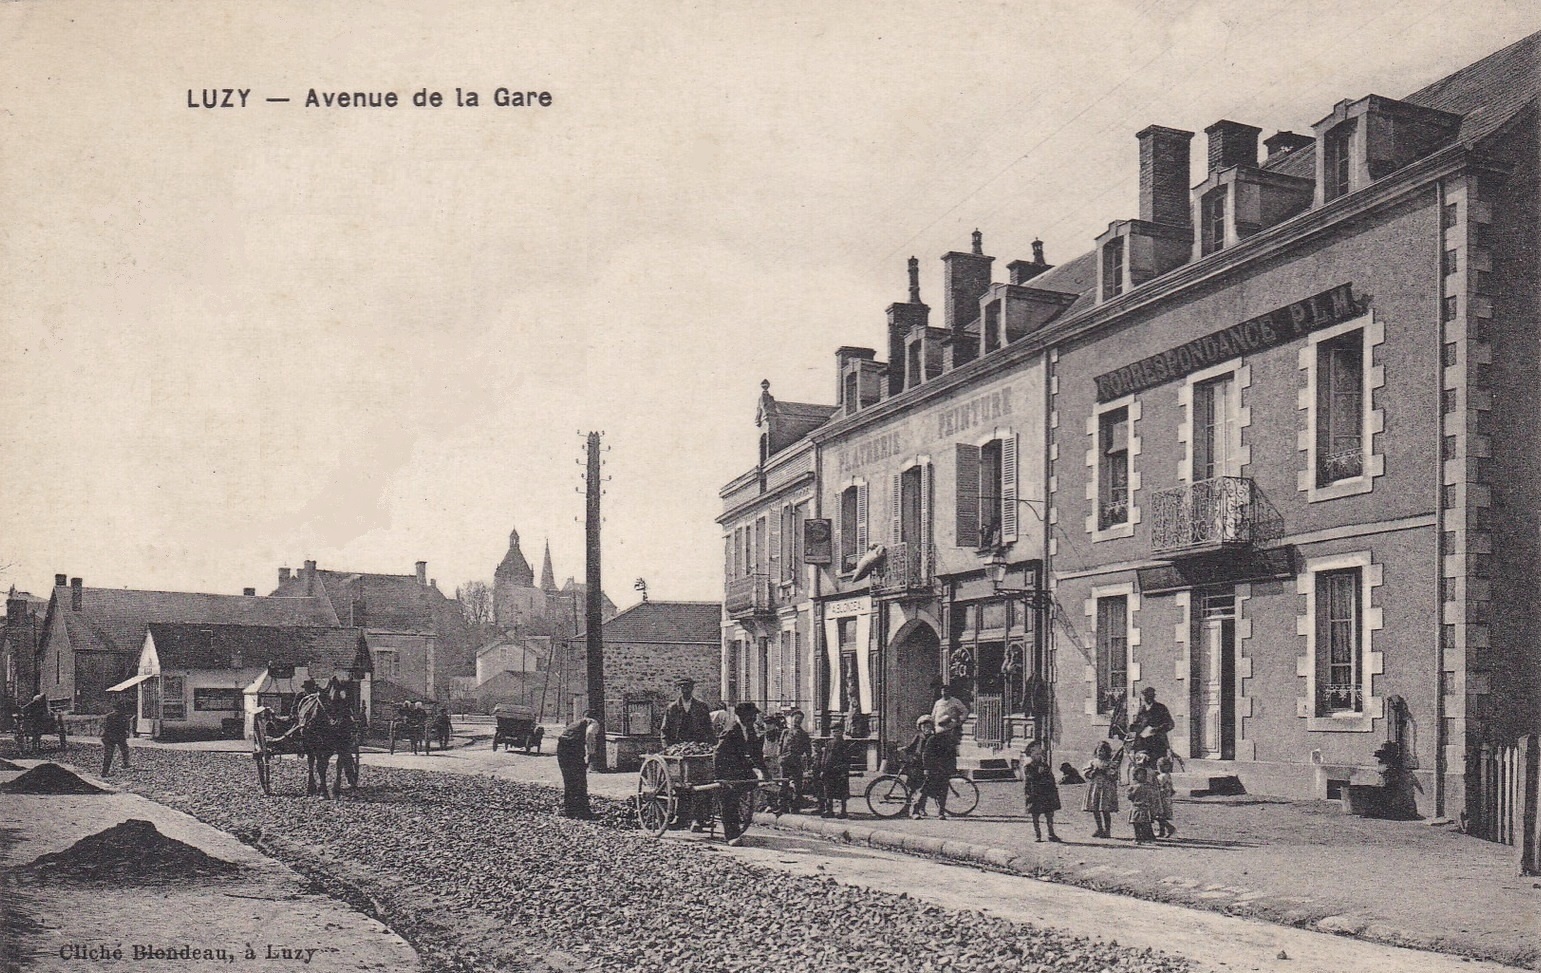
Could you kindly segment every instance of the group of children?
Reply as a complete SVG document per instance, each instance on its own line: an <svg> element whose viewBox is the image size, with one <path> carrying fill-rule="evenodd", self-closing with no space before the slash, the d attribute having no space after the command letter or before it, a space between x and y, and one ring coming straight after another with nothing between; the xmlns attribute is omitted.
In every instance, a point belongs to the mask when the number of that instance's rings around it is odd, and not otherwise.
<svg viewBox="0 0 1541 973"><path fill-rule="evenodd" d="M793 709L766 719L763 736L765 760L773 775L787 782L778 802L780 813L801 813L804 794L812 794L820 816L847 818L850 795L849 775L851 754L841 726L834 726L828 739L812 739L803 726L805 717L801 711Z"/></svg>
<svg viewBox="0 0 1541 973"><path fill-rule="evenodd" d="M1173 822L1173 763L1169 756L1161 757L1152 768L1143 753L1136 755L1126 796L1130 805L1129 817L1137 843L1142 844L1177 834ZM1110 745L1104 741L1098 745L1091 760L1079 774L1067 763L1062 765L1060 783L1087 783L1087 789L1082 809L1093 814L1096 825L1093 837L1110 838L1112 815L1119 811L1118 773ZM1055 775L1046 762L1041 747L1036 743L1027 750L1023 771L1025 810L1031 816L1036 841L1043 842L1042 822L1046 820L1049 842L1060 842L1054 827L1054 815L1061 807Z"/></svg>

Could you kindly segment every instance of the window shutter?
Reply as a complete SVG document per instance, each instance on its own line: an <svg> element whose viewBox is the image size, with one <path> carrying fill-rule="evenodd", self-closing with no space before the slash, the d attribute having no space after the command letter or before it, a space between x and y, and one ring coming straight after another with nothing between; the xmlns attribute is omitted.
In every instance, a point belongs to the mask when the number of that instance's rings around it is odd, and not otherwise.
<svg viewBox="0 0 1541 973"><path fill-rule="evenodd" d="M891 478L891 541L896 544L903 542L902 529L902 474L893 474Z"/></svg>
<svg viewBox="0 0 1541 973"><path fill-rule="evenodd" d="M777 509L768 514L769 526L767 577L780 580L782 576L781 571L781 522L785 512L781 509Z"/></svg>
<svg viewBox="0 0 1541 973"><path fill-rule="evenodd" d="M1017 502L1018 476L1018 440L1015 435L1001 439L1001 497L1002 509L1001 513L1002 535L1001 540L1004 545L1016 542L1018 535L1018 506Z"/></svg>
<svg viewBox="0 0 1541 973"><path fill-rule="evenodd" d="M731 579L733 576L733 540L731 535L724 538L725 548L725 577Z"/></svg>
<svg viewBox="0 0 1541 973"><path fill-rule="evenodd" d="M865 552L868 546L868 487L865 483L857 487L857 521L856 554L858 558Z"/></svg>
<svg viewBox="0 0 1541 973"><path fill-rule="evenodd" d="M934 488L933 467L928 463L921 469L920 512L920 522L917 539L922 544L929 547L932 541L931 518L931 512L932 492Z"/></svg>
<svg viewBox="0 0 1541 973"><path fill-rule="evenodd" d="M979 543L979 448L969 444L958 443L956 447L955 471L956 491L955 546L977 548Z"/></svg>

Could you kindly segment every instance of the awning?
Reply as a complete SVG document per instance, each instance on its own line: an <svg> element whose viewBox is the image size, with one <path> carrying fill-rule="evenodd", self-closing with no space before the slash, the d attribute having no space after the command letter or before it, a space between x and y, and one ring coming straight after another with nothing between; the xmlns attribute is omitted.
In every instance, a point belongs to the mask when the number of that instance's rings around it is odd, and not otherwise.
<svg viewBox="0 0 1541 973"><path fill-rule="evenodd" d="M106 692L118 692L127 690L148 679L155 678L157 674L152 673L150 674L140 674L108 688Z"/></svg>

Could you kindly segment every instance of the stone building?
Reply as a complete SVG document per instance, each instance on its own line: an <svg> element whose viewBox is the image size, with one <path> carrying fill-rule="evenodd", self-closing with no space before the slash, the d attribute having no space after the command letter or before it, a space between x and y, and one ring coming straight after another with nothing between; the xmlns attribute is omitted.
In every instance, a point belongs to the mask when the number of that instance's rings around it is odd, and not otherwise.
<svg viewBox="0 0 1541 973"><path fill-rule="evenodd" d="M721 604L710 602L644 601L616 615L602 626L602 648L605 689L605 722L609 735L646 736L658 733L668 703L677 694L675 682L682 677L696 680L701 697L709 699L720 671ZM573 639L576 661L575 675L570 680L569 713L580 714L588 707L584 678L586 670L586 632L579 632Z"/></svg>
<svg viewBox="0 0 1541 973"><path fill-rule="evenodd" d="M1251 792L1323 798L1376 771L1375 751L1390 741L1411 765L1423 813L1454 816L1462 807L1469 749L1541 726L1541 608L1522 595L1538 586L1537 382L1541 33L1401 98L1367 95L1337 102L1306 135L1224 120L1205 126L1201 171L1191 171L1192 131L1153 125L1135 134L1139 205L1095 239L1092 251L1050 269L1041 254L1009 265L1009 283L996 283L982 244L944 256L944 317L935 327L912 279L910 301L890 306L886 363L871 348L840 348L836 414L808 434L817 482L811 519L834 535L830 564L813 567L816 694L830 717L864 716L881 743L900 741L932 678L973 697L972 738L984 750L1040 738L1077 757L1106 736L1146 688L1155 689L1177 720L1172 742L1191 774L1236 776Z"/></svg>

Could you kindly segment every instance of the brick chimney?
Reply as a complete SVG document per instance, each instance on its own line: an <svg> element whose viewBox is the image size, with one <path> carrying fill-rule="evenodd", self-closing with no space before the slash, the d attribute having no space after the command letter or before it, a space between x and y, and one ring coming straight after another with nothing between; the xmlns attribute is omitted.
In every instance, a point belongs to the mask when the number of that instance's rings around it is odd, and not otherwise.
<svg viewBox="0 0 1541 973"><path fill-rule="evenodd" d="M904 391L905 383L906 337L917 327L927 327L929 320L929 307L921 301L919 285L919 260L912 255L908 260L909 302L896 302L887 308L889 357L887 381L890 396Z"/></svg>
<svg viewBox="0 0 1541 973"><path fill-rule="evenodd" d="M957 365L977 357L977 347L970 347L970 342L965 333L965 327L979 317L979 300L988 291L991 281L991 268L994 258L983 253L981 232L976 229L972 235L971 253L950 252L943 255L944 271L944 325L951 332L953 364Z"/></svg>
<svg viewBox="0 0 1541 973"><path fill-rule="evenodd" d="M78 577L70 578L71 600L71 609L77 611L81 610L83 602L83 594L82 579Z"/></svg>
<svg viewBox="0 0 1541 973"><path fill-rule="evenodd" d="M316 560L305 560L304 565L305 591L306 595L315 595L316 569Z"/></svg>
<svg viewBox="0 0 1541 973"><path fill-rule="evenodd" d="M279 583L283 584L289 581L291 576L291 569L288 567L282 567L278 569L278 575Z"/></svg>
<svg viewBox="0 0 1541 973"><path fill-rule="evenodd" d="M427 562L422 560L415 561L416 581L421 586L427 586L426 568Z"/></svg>
<svg viewBox="0 0 1541 973"><path fill-rule="evenodd" d="M55 587L63 587L67 586L68 580L66 574L59 573L55 575Z"/></svg>
<svg viewBox="0 0 1541 973"><path fill-rule="evenodd" d="M1308 135L1303 135L1284 130L1281 130L1263 142L1267 152L1267 159L1271 160L1278 156L1312 145L1315 139Z"/></svg>
<svg viewBox="0 0 1541 973"><path fill-rule="evenodd" d="M1045 261L1043 245L1042 241L1035 239L1032 244L1033 256L1033 261L1016 260L1007 265L1010 283L1014 285L1022 285L1027 283L1035 277L1051 268Z"/></svg>
<svg viewBox="0 0 1541 973"><path fill-rule="evenodd" d="M1187 227L1191 225L1190 190L1190 143L1194 133L1153 125L1137 133L1140 148L1139 219L1171 226Z"/></svg>
<svg viewBox="0 0 1541 973"><path fill-rule="evenodd" d="M1229 120L1221 120L1205 129L1208 140L1208 173L1214 173L1220 169L1238 166L1256 166L1258 162L1258 138L1261 133L1260 128Z"/></svg>

